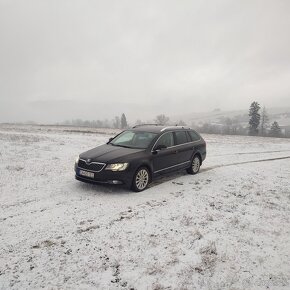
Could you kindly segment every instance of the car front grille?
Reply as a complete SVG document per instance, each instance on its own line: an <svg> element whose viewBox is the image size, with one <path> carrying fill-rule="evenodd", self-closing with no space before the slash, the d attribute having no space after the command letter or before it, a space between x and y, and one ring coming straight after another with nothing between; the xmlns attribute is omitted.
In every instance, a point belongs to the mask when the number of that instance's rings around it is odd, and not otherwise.
<svg viewBox="0 0 290 290"><path fill-rule="evenodd" d="M94 162L88 163L87 164L85 160L80 159L78 163L78 167L88 170L96 172L100 172L104 168L106 164L104 163Z"/></svg>

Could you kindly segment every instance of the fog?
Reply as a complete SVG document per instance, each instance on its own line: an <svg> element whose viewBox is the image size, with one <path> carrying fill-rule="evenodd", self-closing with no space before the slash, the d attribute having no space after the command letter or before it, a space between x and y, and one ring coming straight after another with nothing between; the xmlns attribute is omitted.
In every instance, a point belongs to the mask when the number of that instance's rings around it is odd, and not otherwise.
<svg viewBox="0 0 290 290"><path fill-rule="evenodd" d="M123 112L132 123L137 119L152 119L156 114L179 115L195 112L211 111L217 108L224 110L234 110L247 109L254 100L267 107L290 107L290 16L290 4L289 0L237 1L85 1L16 1L0 0L0 122L31 121L49 123L78 118L89 119L111 119Z"/></svg>

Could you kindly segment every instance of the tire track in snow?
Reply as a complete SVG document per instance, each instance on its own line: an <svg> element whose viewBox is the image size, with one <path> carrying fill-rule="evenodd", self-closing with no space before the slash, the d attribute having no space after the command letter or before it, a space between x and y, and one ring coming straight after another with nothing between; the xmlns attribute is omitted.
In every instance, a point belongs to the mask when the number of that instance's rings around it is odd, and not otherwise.
<svg viewBox="0 0 290 290"><path fill-rule="evenodd" d="M202 173L218 168L236 165L252 163L261 162L272 161L284 159L290 159L290 156L283 156L285 157L280 157L272 158L257 160L253 160L241 162L237 162L228 164L223 164L202 168L200 169L200 173ZM156 186L176 179L183 176L187 176L189 174L185 173L182 173L182 171L179 171L175 172L171 172L157 177L149 186L149 188L152 188Z"/></svg>
<svg viewBox="0 0 290 290"><path fill-rule="evenodd" d="M272 158L257 160L248 161L232 163L228 164L222 164L208 167L201 169L200 173L204 172L218 168L230 166L244 164L260 162L274 161L277 160L290 159L290 156L286 156L284 157L280 157Z"/></svg>
<svg viewBox="0 0 290 290"><path fill-rule="evenodd" d="M290 152L290 150L277 150L273 151L264 151L248 152L243 152L231 153L223 154L213 155L216 156L222 156L237 155L241 155L256 154L271 153L287 152Z"/></svg>

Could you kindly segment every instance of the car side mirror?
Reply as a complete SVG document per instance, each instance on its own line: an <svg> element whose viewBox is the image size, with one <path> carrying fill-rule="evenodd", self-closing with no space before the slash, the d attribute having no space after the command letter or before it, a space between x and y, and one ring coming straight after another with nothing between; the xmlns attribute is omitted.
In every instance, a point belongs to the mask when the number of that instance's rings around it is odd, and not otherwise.
<svg viewBox="0 0 290 290"><path fill-rule="evenodd" d="M159 145L154 148L154 152L156 152L157 154L158 151L166 149L168 147L165 145L161 144Z"/></svg>
<svg viewBox="0 0 290 290"><path fill-rule="evenodd" d="M115 138L109 138L109 141L106 143L108 144Z"/></svg>

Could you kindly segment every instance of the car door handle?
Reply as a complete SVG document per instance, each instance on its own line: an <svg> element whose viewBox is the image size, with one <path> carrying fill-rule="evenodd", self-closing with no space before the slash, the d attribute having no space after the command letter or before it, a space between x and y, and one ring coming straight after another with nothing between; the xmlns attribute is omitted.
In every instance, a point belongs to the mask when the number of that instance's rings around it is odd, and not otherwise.
<svg viewBox="0 0 290 290"><path fill-rule="evenodd" d="M178 150L176 150L172 153L177 154L178 152Z"/></svg>

